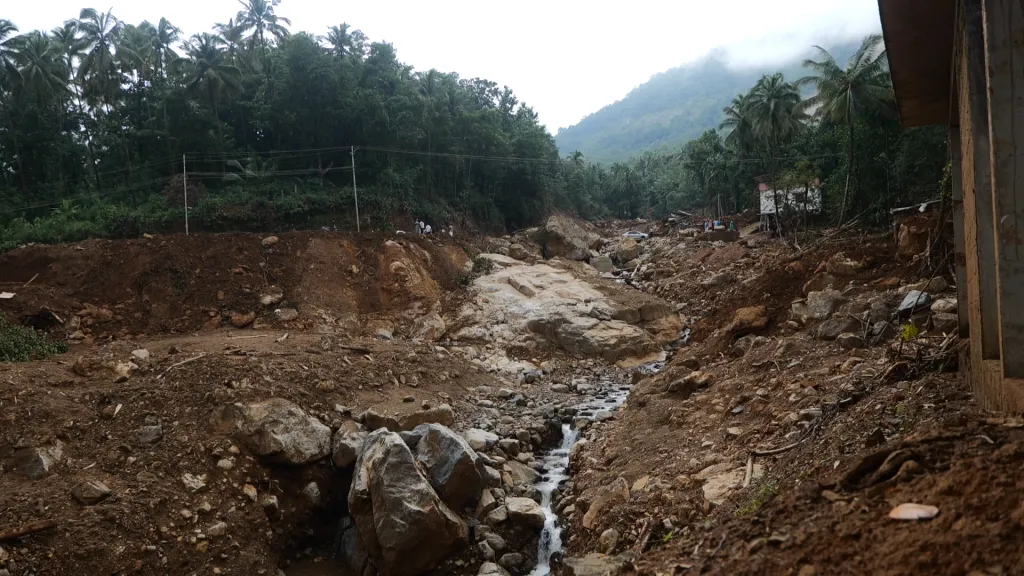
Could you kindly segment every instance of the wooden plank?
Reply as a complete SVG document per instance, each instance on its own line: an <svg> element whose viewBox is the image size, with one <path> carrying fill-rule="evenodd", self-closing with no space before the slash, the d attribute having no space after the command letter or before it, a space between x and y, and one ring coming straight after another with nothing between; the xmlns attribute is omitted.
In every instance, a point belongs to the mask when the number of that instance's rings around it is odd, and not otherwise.
<svg viewBox="0 0 1024 576"><path fill-rule="evenodd" d="M954 234L954 255L958 305L959 325L959 338L970 338L969 324L967 282L964 228L963 191L962 176L960 130L958 125L950 127L951 170Z"/></svg>
<svg viewBox="0 0 1024 576"><path fill-rule="evenodd" d="M991 150L990 155L996 240L997 287L999 302L999 337L1004 378L1024 378L1024 72L1024 7L1019 0L983 0L983 26L985 42L987 92Z"/></svg>
<svg viewBox="0 0 1024 576"><path fill-rule="evenodd" d="M962 18L963 27L959 59L959 96L964 208L966 270L968 282L968 310L973 346L980 346L976 360L999 359L999 320L995 244L991 176L983 27L981 12L981 0L964 0Z"/></svg>

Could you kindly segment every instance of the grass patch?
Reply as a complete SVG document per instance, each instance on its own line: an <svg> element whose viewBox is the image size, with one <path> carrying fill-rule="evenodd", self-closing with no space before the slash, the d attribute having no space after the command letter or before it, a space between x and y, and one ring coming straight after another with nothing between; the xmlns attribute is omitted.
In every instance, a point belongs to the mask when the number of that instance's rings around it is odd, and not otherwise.
<svg viewBox="0 0 1024 576"><path fill-rule="evenodd" d="M775 481L768 481L761 485L753 496L742 506L736 509L734 516L741 517L752 516L758 513L762 507L776 495L779 487Z"/></svg>
<svg viewBox="0 0 1024 576"><path fill-rule="evenodd" d="M0 313L0 362L24 362L34 360L38 360L69 351L66 342L52 340L49 336L26 327L10 324L4 315Z"/></svg>

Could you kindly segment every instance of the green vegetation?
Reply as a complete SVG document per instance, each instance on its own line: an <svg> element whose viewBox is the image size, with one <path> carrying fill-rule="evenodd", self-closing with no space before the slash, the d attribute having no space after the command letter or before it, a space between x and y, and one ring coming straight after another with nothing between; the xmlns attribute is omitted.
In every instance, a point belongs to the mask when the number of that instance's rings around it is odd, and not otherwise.
<svg viewBox="0 0 1024 576"><path fill-rule="evenodd" d="M69 351L66 342L52 340L46 335L30 328L10 324L4 315L0 313L0 362L23 362L42 359Z"/></svg>
<svg viewBox="0 0 1024 576"><path fill-rule="evenodd" d="M508 87L435 70L417 71L399 61L394 49L344 24L328 27L325 36L291 31L277 0L246 0L236 16L188 39L169 21L129 23L89 8L56 30L19 32L13 23L0 19L0 251L28 242L67 242L95 236L118 237L185 230L185 194L191 231L261 231L325 227L356 228L352 164L354 158L362 229L409 227L414 217L441 226L501 232L533 226L554 210L590 217L659 218L679 209L728 214L758 205L755 178L765 176L788 189L821 180L826 214L838 221L853 215L868 223L886 222L888 207L936 196L946 162L946 131L941 128L902 130L891 113L892 94L885 58L877 39L868 38L847 67L823 50L800 74L811 74L793 83L796 73L729 73L716 83L688 68L686 85L710 93L699 108L665 76L595 116L629 124L655 104L704 111L699 127L719 125L680 145L681 138L665 136L663 147L608 165L592 162L577 150L561 158L552 137ZM674 118L655 115L651 125L675 135ZM817 95L801 101L801 86L816 87ZM723 67L710 62L702 65L709 75Z"/></svg>
<svg viewBox="0 0 1024 576"><path fill-rule="evenodd" d="M744 517L756 515L764 505L774 497L778 491L778 484L774 481L768 481L760 485L760 486L755 494L742 506L735 510L734 516L739 517Z"/></svg>

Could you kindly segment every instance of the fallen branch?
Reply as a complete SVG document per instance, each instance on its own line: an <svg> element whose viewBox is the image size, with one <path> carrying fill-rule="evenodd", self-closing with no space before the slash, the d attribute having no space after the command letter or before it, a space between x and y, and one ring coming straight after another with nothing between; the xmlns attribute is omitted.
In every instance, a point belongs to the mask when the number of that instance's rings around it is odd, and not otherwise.
<svg viewBox="0 0 1024 576"><path fill-rule="evenodd" d="M40 273L36 273L32 278L23 284L23 288L29 286L32 282L38 278L39 274Z"/></svg>
<svg viewBox="0 0 1024 576"><path fill-rule="evenodd" d="M708 558L713 559L722 548L726 540L727 534L726 532L722 537L718 545Z"/></svg>
<svg viewBox="0 0 1024 576"><path fill-rule="evenodd" d="M27 524L17 528L0 531L0 541L3 541L20 538L24 536L54 528L58 523L54 520L44 520Z"/></svg>
<svg viewBox="0 0 1024 576"><path fill-rule="evenodd" d="M793 449L799 445L803 440L799 440L789 445L787 445L779 448L761 451L756 450L752 452L751 457L759 457L775 455L786 452Z"/></svg>
<svg viewBox="0 0 1024 576"><path fill-rule="evenodd" d="M189 363L204 357L208 354L202 353L196 356L182 361L172 365L156 378L159 380L164 378L163 377L173 369Z"/></svg>
<svg viewBox="0 0 1024 576"><path fill-rule="evenodd" d="M259 335L240 336L234 337L228 337L227 340L243 340L261 338L272 337L272 334L261 334Z"/></svg>
<svg viewBox="0 0 1024 576"><path fill-rule="evenodd" d="M751 482L753 471L753 467L754 455L752 452L748 457L743 485L743 489L749 487Z"/></svg>

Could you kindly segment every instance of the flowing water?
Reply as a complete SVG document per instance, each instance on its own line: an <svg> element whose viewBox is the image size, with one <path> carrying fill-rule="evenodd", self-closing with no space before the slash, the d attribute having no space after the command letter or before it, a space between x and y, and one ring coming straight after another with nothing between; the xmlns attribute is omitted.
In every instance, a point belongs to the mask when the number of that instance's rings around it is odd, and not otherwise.
<svg viewBox="0 0 1024 576"><path fill-rule="evenodd" d="M543 458L545 473L536 486L542 497L541 505L545 515L545 523L538 546L538 561L530 576L549 576L551 572L551 560L554 555L561 553L563 549L561 520L552 508L553 493L565 481L569 478L569 454L574 444L579 440L580 431L571 424L562 424L562 440L559 447L547 453ZM576 406L578 417L585 417L591 419L603 419L608 413L617 409L625 402L631 387L613 382L602 382L596 397ZM656 371L662 367L660 363L642 367L641 371Z"/></svg>

